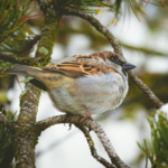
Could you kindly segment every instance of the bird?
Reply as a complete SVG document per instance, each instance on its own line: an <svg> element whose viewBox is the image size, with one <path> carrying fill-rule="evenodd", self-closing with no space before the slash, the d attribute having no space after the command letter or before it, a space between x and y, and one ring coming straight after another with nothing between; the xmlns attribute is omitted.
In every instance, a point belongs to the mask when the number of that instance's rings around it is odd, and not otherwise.
<svg viewBox="0 0 168 168"><path fill-rule="evenodd" d="M53 104L58 110L67 114L79 114L84 117L79 121L82 122L87 119L93 120L92 115L95 114L99 114L117 108L123 101L128 91L128 76L127 71L132 69L136 67L136 66L127 62L124 57L116 53L109 51L102 51L86 55L76 55L63 58L58 61L52 62L47 65L43 67L37 67L22 65L14 65L9 69L6 70L2 73L7 74L13 74L18 75L29 76L33 77L30 82L41 89L46 90Z"/></svg>

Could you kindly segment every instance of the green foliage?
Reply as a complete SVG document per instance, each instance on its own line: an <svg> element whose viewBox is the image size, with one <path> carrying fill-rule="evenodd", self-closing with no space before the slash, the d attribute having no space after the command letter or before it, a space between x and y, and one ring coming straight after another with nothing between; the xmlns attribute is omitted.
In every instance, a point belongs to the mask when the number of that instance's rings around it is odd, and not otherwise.
<svg viewBox="0 0 168 168"><path fill-rule="evenodd" d="M7 102L8 100L8 99L7 95L5 91L0 91L0 104L3 104Z"/></svg>
<svg viewBox="0 0 168 168"><path fill-rule="evenodd" d="M76 10L81 11L92 13L97 13L97 9L104 7L107 7L113 10L114 8L114 7L112 4L111 5L109 0L65 0L64 3L65 6L72 8Z"/></svg>
<svg viewBox="0 0 168 168"><path fill-rule="evenodd" d="M122 0L116 0L115 4L116 6L116 16L119 12L121 7Z"/></svg>
<svg viewBox="0 0 168 168"><path fill-rule="evenodd" d="M28 56L29 53L31 49L34 44L34 43L29 44L29 41L31 41L33 33L30 28L26 25L24 25L19 29L10 34L4 41L0 43L0 53L10 55L17 55L19 57L24 57Z"/></svg>
<svg viewBox="0 0 168 168"><path fill-rule="evenodd" d="M0 54L7 54L8 56L27 57L30 53L34 44L38 41L37 40L33 41L33 33L26 23L29 19L30 21L30 15L37 9L32 7L35 1L31 0L25 0L27 1L22 0L18 0L14 1L9 0L3 1L5 0L0 0L0 28L1 26L0 33ZM0 60L0 72L1 72L6 69L11 67L12 63L10 63L6 61ZM32 20L32 15L31 18Z"/></svg>
<svg viewBox="0 0 168 168"><path fill-rule="evenodd" d="M22 56L27 56L32 46L29 46L28 43L30 40L33 33L29 27L25 24L29 19L29 15L37 9L35 8L31 9L32 4L36 1L26 0L27 1L20 0L12 1L8 0L6 1L0 0L0 2L2 10L0 10L0 28L1 26L0 33L0 53L4 54Z"/></svg>
<svg viewBox="0 0 168 168"><path fill-rule="evenodd" d="M110 22L114 23L116 19L117 21L121 15L124 15L131 12L139 19L144 18L146 15L145 11L142 9L145 7L150 3L151 4L159 6L164 6L158 1L151 1L145 0L147 1L141 0L117 0L113 1L107 0L66 0L62 1L59 2L61 2L60 6L67 7L80 11L92 13L96 13L98 14L101 8L107 8L115 12L115 18Z"/></svg>
<svg viewBox="0 0 168 168"><path fill-rule="evenodd" d="M0 43L6 39L12 33L20 28L27 22L28 18L28 17L34 10L34 9L29 12L28 11L28 10L34 2L35 1L29 0L26 1L22 0L0 0L0 28L1 26L0 33Z"/></svg>
<svg viewBox="0 0 168 168"><path fill-rule="evenodd" d="M155 114L148 117L149 125L150 123L151 132L152 146L152 150L151 150L148 148L146 140L144 138L144 146L141 146L138 142L138 144L141 149L145 154L150 161L151 163L151 168L167 168L168 166L168 137L167 139L168 131L168 124L167 115L164 113L159 111Z"/></svg>
<svg viewBox="0 0 168 168"><path fill-rule="evenodd" d="M29 77L25 77L23 82L26 86L30 83L28 82L33 79L33 77L27 76Z"/></svg>
<svg viewBox="0 0 168 168"><path fill-rule="evenodd" d="M0 163L1 163L8 152L8 149L9 151L12 143L11 135L9 131L2 125L4 124L0 124Z"/></svg>
<svg viewBox="0 0 168 168"><path fill-rule="evenodd" d="M98 9L105 7L110 9L111 10L115 11L116 18L120 12L121 14L123 10L122 8L122 4L125 6L123 7L129 11L132 11L138 19L141 15L144 15L145 13L143 9L143 5L148 2L133 0L117 0L114 2L109 1L111 0L65 0L64 2L66 6L68 6L72 8L80 11L81 10L87 12L94 13L98 13L97 10Z"/></svg>
<svg viewBox="0 0 168 168"><path fill-rule="evenodd" d="M157 6L165 7L167 6L167 2L163 0L164 1L158 0L116 0L114 5L113 5L115 8L115 13L117 18L118 14L125 14L126 10L129 14L131 12L139 19L144 18L146 15L145 11L142 9L145 7L149 4L151 4Z"/></svg>
<svg viewBox="0 0 168 168"><path fill-rule="evenodd" d="M122 11L125 11L123 12L128 11L130 14L130 11L133 12L134 15L138 18L140 18L144 16L145 14L144 9L143 11L143 6L146 6L148 2L147 2L140 0L139 1L135 0L116 0L115 3L116 10L115 13L117 17L119 13L122 13ZM122 2L124 6L124 8L127 10L123 10L122 8Z"/></svg>
<svg viewBox="0 0 168 168"><path fill-rule="evenodd" d="M6 117L10 120L12 121L16 121L17 119L17 113L16 115L17 111L13 112L9 109L6 113Z"/></svg>
<svg viewBox="0 0 168 168"><path fill-rule="evenodd" d="M12 136L8 129L4 127L4 126L1 122L0 124L0 165L3 164L4 160L5 160L9 157L8 154L11 153L12 149ZM9 109L6 114L6 117L12 121L16 120L16 112L14 113L12 113Z"/></svg>
<svg viewBox="0 0 168 168"><path fill-rule="evenodd" d="M10 67L14 64L7 62L6 62L2 60L0 60L0 73L0 77L6 76L7 75L2 75L1 72L3 72L3 70L10 68L12 68Z"/></svg>

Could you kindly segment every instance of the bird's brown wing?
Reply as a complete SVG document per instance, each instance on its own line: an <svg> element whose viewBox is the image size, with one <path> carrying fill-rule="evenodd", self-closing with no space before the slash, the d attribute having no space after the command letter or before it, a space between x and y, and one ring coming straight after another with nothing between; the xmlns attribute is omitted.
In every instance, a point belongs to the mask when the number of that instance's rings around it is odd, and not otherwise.
<svg viewBox="0 0 168 168"><path fill-rule="evenodd" d="M98 74L104 72L104 73L108 72L112 70L113 71L114 69L110 67L108 67L104 65L100 65L99 63L89 62L84 63L84 62L79 63L79 62L74 61L71 61L67 62L63 62L59 64L52 63L48 65L47 66L42 68L45 71L60 73L67 76L72 77L80 77L86 75L91 75Z"/></svg>

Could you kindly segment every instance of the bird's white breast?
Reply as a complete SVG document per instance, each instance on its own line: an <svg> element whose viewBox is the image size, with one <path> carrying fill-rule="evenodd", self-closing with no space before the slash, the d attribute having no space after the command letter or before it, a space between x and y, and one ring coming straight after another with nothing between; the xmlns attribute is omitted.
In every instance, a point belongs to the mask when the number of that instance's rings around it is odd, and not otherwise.
<svg viewBox="0 0 168 168"><path fill-rule="evenodd" d="M128 86L127 77L123 78L120 74L112 72L111 72L107 74L95 75L87 75L83 77L77 78L74 79L74 82L70 83L66 81L68 80L63 81L61 86L51 90L49 94L53 101L55 106L64 112L69 112L75 114L80 114L85 115L85 113L82 107L83 104L88 110L91 114L101 113L115 108L119 106L122 102L128 90Z"/></svg>

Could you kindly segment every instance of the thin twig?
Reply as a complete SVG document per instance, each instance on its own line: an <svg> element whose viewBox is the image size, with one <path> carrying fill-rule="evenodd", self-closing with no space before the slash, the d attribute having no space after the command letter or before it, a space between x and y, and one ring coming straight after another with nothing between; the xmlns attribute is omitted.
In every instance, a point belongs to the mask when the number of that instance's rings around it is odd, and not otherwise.
<svg viewBox="0 0 168 168"><path fill-rule="evenodd" d="M94 141L93 141L91 136L85 127L80 124L75 124L75 126L81 130L84 134L88 143L92 156L99 162L102 164L107 168L116 168L115 166L111 164L103 158L100 156L98 154L94 146Z"/></svg>
<svg viewBox="0 0 168 168"><path fill-rule="evenodd" d="M121 41L119 41L120 45L123 47L128 49L132 51L136 51L141 52L147 55L147 56L150 55L165 56L167 56L168 54L168 53L158 51L152 48L153 49L148 48L145 46L136 46L125 43Z"/></svg>
<svg viewBox="0 0 168 168"><path fill-rule="evenodd" d="M22 92L23 90L21 84L17 75L16 74L16 78L18 83L21 90Z"/></svg>
<svg viewBox="0 0 168 168"><path fill-rule="evenodd" d="M115 52L123 56L121 47L120 45L111 32L105 27L95 18L92 16L88 14L71 9L67 8L65 8L65 14L69 15L73 15L78 16L86 20L97 30L106 37L111 44L114 49L114 53ZM145 85L138 77L134 75L130 72L129 71L129 76L133 83L137 85L146 95L152 102L156 108L160 108L163 104L159 99L150 89L150 88Z"/></svg>
<svg viewBox="0 0 168 168"><path fill-rule="evenodd" d="M113 164L115 164L117 168L131 168L123 162L118 155L115 150L106 134L103 130L99 124L94 121L89 120L85 120L82 124L95 132L102 144L104 148L111 160ZM66 123L81 124L80 121L82 117L83 116L75 115L70 116L64 115L60 115L58 116L50 117L50 118L37 122L36 125L38 128L39 132L43 131L53 125L61 123Z"/></svg>

